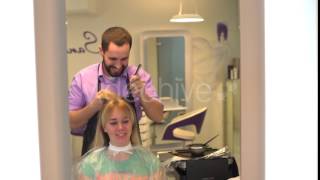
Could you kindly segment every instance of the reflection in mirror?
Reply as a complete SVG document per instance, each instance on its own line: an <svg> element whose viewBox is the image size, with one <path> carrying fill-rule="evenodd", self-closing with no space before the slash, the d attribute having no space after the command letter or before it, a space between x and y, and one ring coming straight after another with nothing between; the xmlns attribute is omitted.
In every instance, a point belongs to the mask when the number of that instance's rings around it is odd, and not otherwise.
<svg viewBox="0 0 320 180"><path fill-rule="evenodd" d="M264 65L263 61L264 57L263 43L264 21L263 15L264 7L264 2L251 0L242 1L224 0L205 0L197 1L199 13L205 17L205 22L201 24L188 25L178 24L169 24L166 19L176 12L176 1L155 1L145 0L133 1L123 0L111 1L89 0L83 1L69 0L68 2L75 2L73 8L67 6L68 20L67 28L68 34L68 47L82 47L83 43L81 33L89 29L98 36L106 26L115 25L121 25L127 27L136 35L151 27L154 29L162 29L166 27L178 29L182 27L192 31L193 35L193 40L204 38L209 41L212 49L217 42L213 35L212 26L219 20L224 20L228 23L231 34L234 33L234 38L229 38L229 40L235 41L239 40L240 32L238 28L239 24L238 10L240 9L241 33L242 44L241 49L241 86L242 90L241 97L242 109L241 113L242 119L241 124L242 128L241 139L242 151L241 156L243 160L241 163L241 179L264 179L264 80ZM68 54L68 69L69 79L76 71L89 64L99 61L97 56L84 52L79 54ZM49 0L53 5L50 11L40 4L35 7L35 11L39 13L44 22L52 22L51 19L59 20L60 24L64 24L64 18L62 18L61 7L64 1ZM64 158L65 161L56 161L58 159L51 161L52 167L43 166L40 173L47 177L66 177L56 179L69 179L66 175L67 168L62 168L58 169L55 167L63 167L69 163L68 158ZM65 35L62 31L55 33L47 33L43 39L47 44L51 44ZM64 76L53 76L54 80L49 82L46 80L50 87L56 87L61 90L60 84L66 81ZM47 162L61 152L66 151L51 151L47 154L41 153L41 160ZM232 42L234 53L231 53L231 57L240 57L240 52L239 41L237 42ZM65 147L67 140L61 137L61 141L51 143L50 147L54 149L61 145ZM137 64L139 61L137 55L140 49L138 46L133 52L132 63ZM103 7L103 12L99 11L94 16L92 14L91 7ZM73 154L77 157L77 151L82 147L75 143ZM54 99L51 103L62 107L67 106L67 102L59 104ZM86 9L83 2L88 2L97 4ZM36 25L40 25L46 28L53 24L42 23L36 22ZM193 54L200 59L208 55L209 53L198 54ZM48 148L46 143L40 143L41 148ZM95 43L89 43L90 49L94 49ZM71 16L70 9L78 13ZM44 53L49 58L53 56L49 53ZM193 49L198 48L193 41ZM49 98L39 98L40 102ZM57 133L55 137L60 137L61 133ZM212 122L217 120L213 118L208 121ZM56 115L64 115L62 111ZM47 75L47 72L43 71L42 74ZM54 31L58 28L50 28ZM39 32L35 34L39 37ZM202 135L210 134L209 132Z"/></svg>
<svg viewBox="0 0 320 180"><path fill-rule="evenodd" d="M164 131L165 131L164 127L175 117L182 113L184 113L186 109L192 107L186 96L188 92L188 88L186 88L190 83L190 78L187 72L190 72L190 68L189 61L184 61L190 58L190 51L187 51L190 45L190 39L189 35L186 31L172 30L164 30L162 31L147 31L142 33L141 38L141 58L142 56L141 62L147 71L152 75L152 79L158 91L161 100L164 105L165 115L163 124L154 124L151 133L151 137L152 141L151 145L154 149L158 144L166 144L170 143L173 144L173 141L163 141ZM180 143L175 143L175 146L181 147L181 140Z"/></svg>
<svg viewBox="0 0 320 180"><path fill-rule="evenodd" d="M179 104L185 105L185 96L184 92L185 86L184 87L185 81L185 71L183 67L185 67L184 63L184 41L183 37L161 37L156 39L157 48L158 70L158 76L156 76L161 81L158 81L158 91L160 97L171 97L179 102ZM175 86L168 86L162 87L167 84L175 84Z"/></svg>
<svg viewBox="0 0 320 180"><path fill-rule="evenodd" d="M132 34L134 38L133 46L130 55L130 64L137 64L141 63L143 68L150 72L153 79L153 84L157 86L158 92L166 104L166 110L179 109L178 113L189 112L204 107L208 107L200 133L196 133L193 143L204 142L216 134L220 134L218 138L208 144L212 147L218 148L228 145L237 158L238 165L240 165L239 151L240 135L240 97L240 79L239 72L240 58L238 1L222 0L213 1L209 0L197 1L199 13L206 19L203 23L187 24L173 24L168 21L171 16L176 13L177 5L176 1L150 1L146 0L136 1L119 0L106 2L97 0L92 2L96 2L99 8L95 9L95 13L91 14L80 12L75 13L69 12L68 17L68 49L74 47L87 47L92 51L84 51L68 54L68 63L69 83L74 74L82 68L101 60L98 54L91 53L96 51L99 44L99 38L103 30L107 27L117 25L126 27ZM167 47L168 41L178 42L179 50L166 49L172 50L164 54L160 53L162 47ZM78 154L81 147L81 138L73 136L74 154ZM81 35L88 30L97 37L97 41L85 38ZM156 143L162 143L161 131L157 136ZM121 12L131 12L125 15ZM168 88L167 84L174 84ZM174 118L169 116L168 121ZM169 60L172 56L175 60Z"/></svg>
<svg viewBox="0 0 320 180"><path fill-rule="evenodd" d="M184 92L185 88L185 60L184 37L156 37L154 38L149 38L145 40L145 52L144 56L148 61L145 62L145 67L151 74L153 78L153 82L157 88L159 96L162 97L171 97L177 101L181 105L185 106L185 96Z"/></svg>
<svg viewBox="0 0 320 180"><path fill-rule="evenodd" d="M163 140L163 133L167 123L171 123L182 111L187 112L196 110L202 107L208 107L204 121L205 127L201 128L200 134L191 134L193 142L204 142L215 133L221 135L213 143L214 147L228 146L231 152L235 155L236 159L240 162L240 80L239 75L240 59L236 57L231 58L232 50L226 35L222 32L219 36L219 40L214 46L206 38L195 37L191 39L191 35L186 31L175 31L166 30L162 31L147 31L142 33L141 38L141 62L144 66L152 75L153 81L157 86L159 94L165 106L166 116L165 120L166 124L158 125L154 130L154 134L153 145L173 144L173 141ZM188 126L183 128L195 133L194 126ZM177 102L175 103L176 111L172 106L172 101ZM219 26L227 27L220 24ZM168 102L168 98L172 100Z"/></svg>

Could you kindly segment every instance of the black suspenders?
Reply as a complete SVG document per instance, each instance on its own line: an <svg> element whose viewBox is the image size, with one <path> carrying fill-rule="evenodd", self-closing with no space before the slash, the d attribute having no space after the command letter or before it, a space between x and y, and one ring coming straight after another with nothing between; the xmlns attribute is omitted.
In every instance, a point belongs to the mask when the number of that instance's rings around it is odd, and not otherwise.
<svg viewBox="0 0 320 180"><path fill-rule="evenodd" d="M83 140L82 151L81 155L83 155L89 150L90 146L91 145L95 135L99 112L97 112L90 118L87 124L87 126L84 132L83 136ZM98 93L101 89L101 83L99 74L99 70L100 64L98 66L98 74L97 87L97 91Z"/></svg>

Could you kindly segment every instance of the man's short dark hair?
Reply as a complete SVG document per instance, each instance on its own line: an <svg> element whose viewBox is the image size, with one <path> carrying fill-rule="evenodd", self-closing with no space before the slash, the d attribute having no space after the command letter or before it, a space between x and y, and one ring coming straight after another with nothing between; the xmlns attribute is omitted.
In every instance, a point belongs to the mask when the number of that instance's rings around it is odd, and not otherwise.
<svg viewBox="0 0 320 180"><path fill-rule="evenodd" d="M108 50L110 42L112 42L116 44L117 46L121 46L127 43L128 43L130 48L131 48L132 42L132 38L130 34L127 30L122 27L112 27L105 30L105 31L102 36L101 46L103 51L104 52Z"/></svg>

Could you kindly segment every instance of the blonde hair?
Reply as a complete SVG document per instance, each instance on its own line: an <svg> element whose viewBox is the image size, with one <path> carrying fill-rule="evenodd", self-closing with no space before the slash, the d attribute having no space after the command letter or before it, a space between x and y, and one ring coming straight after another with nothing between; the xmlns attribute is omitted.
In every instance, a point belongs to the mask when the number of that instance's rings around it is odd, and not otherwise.
<svg viewBox="0 0 320 180"><path fill-rule="evenodd" d="M95 137L92 145L93 147L91 148L99 148L105 146L109 146L110 139L108 135L104 130L104 125L111 115L114 109L118 108L124 112L129 118L132 122L133 125L130 139L132 145L139 145L143 144L141 142L138 125L136 118L136 115L134 110L128 102L124 99L119 96L114 94L112 97L108 96L108 98L107 102L103 108L100 112L98 118Z"/></svg>

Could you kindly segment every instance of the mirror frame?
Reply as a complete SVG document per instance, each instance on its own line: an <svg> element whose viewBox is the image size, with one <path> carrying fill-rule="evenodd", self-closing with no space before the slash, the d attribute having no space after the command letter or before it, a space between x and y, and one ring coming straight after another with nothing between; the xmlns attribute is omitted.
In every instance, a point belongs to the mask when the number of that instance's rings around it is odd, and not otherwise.
<svg viewBox="0 0 320 180"><path fill-rule="evenodd" d="M64 96L56 96L63 92L67 92L67 75L64 73L57 75L57 72L61 72L60 67L67 67L67 60L66 51L60 49L66 47L65 8L65 0L49 0L45 1L39 0L34 0L35 26L37 75L38 77L52 75L51 80L47 80L38 79L37 83L38 87L38 114L47 112L60 116L54 121L48 120L48 116L39 116L39 125L40 147L41 175L42 179L49 179L70 180L71 170L71 149L70 138L66 135L69 133L67 120L68 118L66 111L60 108L66 108L68 103ZM241 61L240 65L241 69L241 163L240 175L242 179L254 179L265 180L264 138L264 120L265 122L264 105L265 101L264 96L264 0L243 0L239 1L240 15L240 33ZM53 93L49 95L55 98L48 98L46 90ZM40 71L40 69L45 69L48 71ZM49 63L41 63L44 60ZM40 108L40 104L45 106ZM70 158L66 157L70 154Z"/></svg>
<svg viewBox="0 0 320 180"><path fill-rule="evenodd" d="M240 156L241 160L241 164L240 175L241 179L254 179L265 180L265 97L265 68L264 64L265 54L264 29L264 0L239 0L240 16L240 57L241 101L241 152Z"/></svg>
<svg viewBox="0 0 320 180"><path fill-rule="evenodd" d="M149 30L141 33L140 38L140 62L142 65L142 67L146 67L147 61L144 56L145 52L145 47L144 49L145 44L145 40L149 38L164 37L183 37L184 39L184 43L185 53L184 58L185 56L185 96L186 108L188 109L192 108L192 102L189 100L187 98L189 94L189 89L191 88L192 82L191 74L192 70L191 62L192 58L192 52L191 37L190 33L186 30Z"/></svg>

